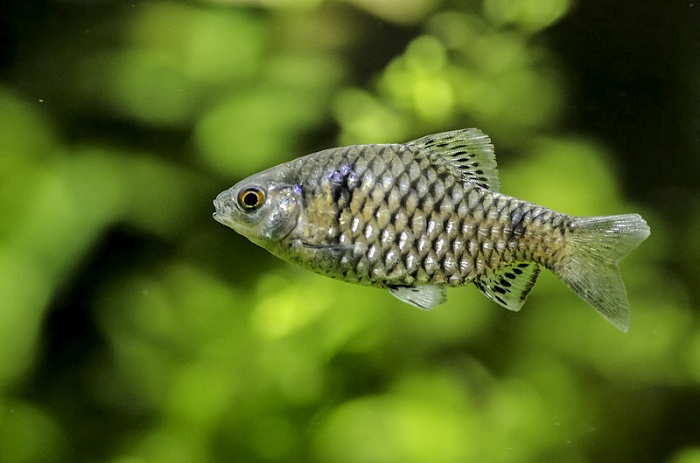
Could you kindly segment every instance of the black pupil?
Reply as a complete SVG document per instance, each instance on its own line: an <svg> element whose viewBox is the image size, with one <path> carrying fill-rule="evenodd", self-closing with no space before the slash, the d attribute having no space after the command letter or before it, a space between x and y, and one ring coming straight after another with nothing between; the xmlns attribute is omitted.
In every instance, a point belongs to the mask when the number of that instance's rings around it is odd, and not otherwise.
<svg viewBox="0 0 700 463"><path fill-rule="evenodd" d="M243 198L243 202L245 206L250 207L255 207L259 204L259 200L260 196L258 192L253 191L249 191L244 194Z"/></svg>

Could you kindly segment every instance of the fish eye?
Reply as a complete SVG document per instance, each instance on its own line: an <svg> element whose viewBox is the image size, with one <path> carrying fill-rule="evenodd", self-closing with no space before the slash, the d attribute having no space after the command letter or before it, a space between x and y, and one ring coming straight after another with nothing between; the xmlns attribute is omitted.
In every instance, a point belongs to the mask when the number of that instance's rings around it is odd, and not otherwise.
<svg viewBox="0 0 700 463"><path fill-rule="evenodd" d="M255 187L251 187L241 191L238 196L238 203L241 208L245 210L253 210L259 208L264 203L265 197L264 192L260 189Z"/></svg>

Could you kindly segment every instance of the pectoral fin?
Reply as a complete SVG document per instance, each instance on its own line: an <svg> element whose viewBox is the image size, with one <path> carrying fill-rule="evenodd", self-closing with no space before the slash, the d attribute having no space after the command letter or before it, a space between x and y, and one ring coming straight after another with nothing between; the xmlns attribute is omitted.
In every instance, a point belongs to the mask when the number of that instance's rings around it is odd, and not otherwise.
<svg viewBox="0 0 700 463"><path fill-rule="evenodd" d="M475 285L488 297L507 309L514 311L519 311L536 281L539 274L539 266L533 263L519 262L507 266L502 268L497 271L485 274L474 280Z"/></svg>
<svg viewBox="0 0 700 463"><path fill-rule="evenodd" d="M392 295L402 301L415 306L421 309L427 310L433 307L443 303L447 300L445 288L443 286L429 285L423 285L419 286L394 286L386 288Z"/></svg>

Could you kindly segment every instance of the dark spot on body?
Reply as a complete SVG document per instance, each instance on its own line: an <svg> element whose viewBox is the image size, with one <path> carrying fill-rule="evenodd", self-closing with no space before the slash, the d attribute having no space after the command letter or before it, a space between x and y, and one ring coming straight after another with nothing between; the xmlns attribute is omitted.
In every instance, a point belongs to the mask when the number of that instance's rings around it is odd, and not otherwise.
<svg viewBox="0 0 700 463"><path fill-rule="evenodd" d="M354 165L343 166L338 170L331 173L329 178L330 182L332 199L334 203L340 206L349 204L351 200L352 191L357 185L357 176L354 169Z"/></svg>

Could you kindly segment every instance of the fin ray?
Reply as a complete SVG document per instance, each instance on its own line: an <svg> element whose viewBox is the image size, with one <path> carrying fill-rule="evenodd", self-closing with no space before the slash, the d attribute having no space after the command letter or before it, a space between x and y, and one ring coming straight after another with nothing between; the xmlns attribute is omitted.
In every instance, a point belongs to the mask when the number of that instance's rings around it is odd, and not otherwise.
<svg viewBox="0 0 700 463"><path fill-rule="evenodd" d="M390 286L387 289L392 295L402 301L422 309L426 310L443 303L447 300L446 294L446 290L444 286L430 285L421 285L419 286Z"/></svg>
<svg viewBox="0 0 700 463"><path fill-rule="evenodd" d="M649 236L650 230L643 218L637 214L626 214L614 216L575 218L571 226L571 239L573 248L569 255L551 269L562 280L580 297L595 308L600 314L620 330L626 332L629 327L629 311L625 288L618 269L618 261L636 247Z"/></svg>
<svg viewBox="0 0 700 463"><path fill-rule="evenodd" d="M493 146L489 137L477 128L471 128L429 135L407 143L407 145L414 146L420 150L426 150L434 154L437 162L441 162L454 174L466 182L471 182L495 192L499 192L499 177Z"/></svg>
<svg viewBox="0 0 700 463"><path fill-rule="evenodd" d="M481 276L474 280L475 285L488 297L500 305L511 311L519 311L525 301L536 281L539 274L539 267L536 263L517 262L501 268L496 271L489 272Z"/></svg>

